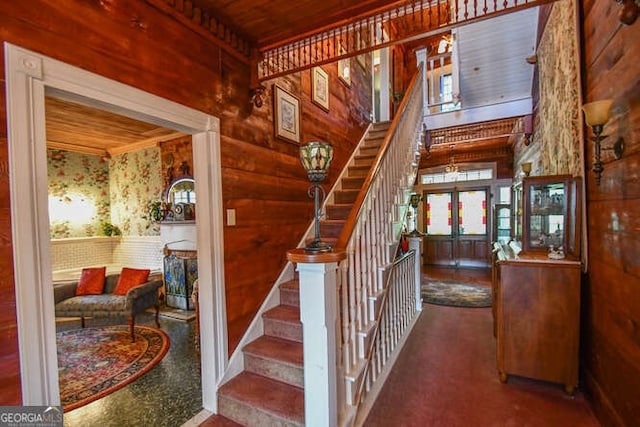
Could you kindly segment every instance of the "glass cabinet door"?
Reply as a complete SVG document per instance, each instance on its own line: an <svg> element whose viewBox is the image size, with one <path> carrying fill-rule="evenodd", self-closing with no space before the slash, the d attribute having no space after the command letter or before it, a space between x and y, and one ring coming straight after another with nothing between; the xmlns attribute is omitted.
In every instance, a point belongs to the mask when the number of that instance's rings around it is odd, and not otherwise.
<svg viewBox="0 0 640 427"><path fill-rule="evenodd" d="M537 177L524 179L524 205L525 211L523 240L525 250L547 250L552 246L557 249L566 246L568 241L569 219L570 184L571 178L563 176Z"/></svg>
<svg viewBox="0 0 640 427"><path fill-rule="evenodd" d="M493 240L502 244L507 244L511 240L512 234L512 215L511 213L512 209L510 204L495 204L494 225L494 235Z"/></svg>

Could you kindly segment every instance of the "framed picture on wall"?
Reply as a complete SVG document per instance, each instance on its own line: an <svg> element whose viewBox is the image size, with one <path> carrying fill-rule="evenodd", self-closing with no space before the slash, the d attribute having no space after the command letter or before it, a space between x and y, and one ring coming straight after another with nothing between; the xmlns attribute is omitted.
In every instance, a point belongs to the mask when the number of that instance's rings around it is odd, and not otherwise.
<svg viewBox="0 0 640 427"><path fill-rule="evenodd" d="M274 96L274 124L275 136L292 143L300 143L301 138L300 123L300 106L299 99L276 84L274 84L273 92Z"/></svg>
<svg viewBox="0 0 640 427"><path fill-rule="evenodd" d="M338 77L347 87L351 87L351 77L350 62L350 58L346 58L338 61Z"/></svg>
<svg viewBox="0 0 640 427"><path fill-rule="evenodd" d="M329 80L328 73L320 67L314 67L311 71L311 80L312 102L328 112L329 110Z"/></svg>

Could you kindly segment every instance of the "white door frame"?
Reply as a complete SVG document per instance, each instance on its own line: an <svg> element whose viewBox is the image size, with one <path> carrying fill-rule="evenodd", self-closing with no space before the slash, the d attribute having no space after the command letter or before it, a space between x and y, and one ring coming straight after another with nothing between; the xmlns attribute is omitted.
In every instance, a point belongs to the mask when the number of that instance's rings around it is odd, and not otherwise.
<svg viewBox="0 0 640 427"><path fill-rule="evenodd" d="M217 413L216 386L224 371L228 359L224 280L223 231L219 121L215 117L5 42L5 67L14 275L23 405L60 405L49 234L44 96L51 94L140 120L160 125L193 135L194 176L198 195L197 214L197 246L198 254L201 349L202 367L203 408Z"/></svg>

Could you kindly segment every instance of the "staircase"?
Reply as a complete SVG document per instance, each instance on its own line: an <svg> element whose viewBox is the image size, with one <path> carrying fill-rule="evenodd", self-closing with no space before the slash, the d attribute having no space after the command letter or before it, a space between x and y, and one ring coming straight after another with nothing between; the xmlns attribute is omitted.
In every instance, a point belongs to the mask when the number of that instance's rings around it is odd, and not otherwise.
<svg viewBox="0 0 640 427"><path fill-rule="evenodd" d="M300 319L298 280L294 279L280 285L280 305L263 313L264 335L243 347L244 361L244 371L223 385L218 392L218 409L219 415L245 426L275 425L280 426L301 426L305 425L304 414L304 396L302 326ZM387 132L390 123L383 123L372 126L358 153L348 167L347 176L342 178L341 189L334 192L334 203L326 205L326 218L320 222L322 240L332 245L336 242Z"/></svg>
<svg viewBox="0 0 640 427"><path fill-rule="evenodd" d="M337 240L361 188L372 165L389 128L390 122L374 124L368 133L365 140L358 153L348 167L348 171L347 176L343 177L341 183L341 190L334 192L334 203L326 205L326 218L320 222L320 234L323 240L327 241L332 246Z"/></svg>

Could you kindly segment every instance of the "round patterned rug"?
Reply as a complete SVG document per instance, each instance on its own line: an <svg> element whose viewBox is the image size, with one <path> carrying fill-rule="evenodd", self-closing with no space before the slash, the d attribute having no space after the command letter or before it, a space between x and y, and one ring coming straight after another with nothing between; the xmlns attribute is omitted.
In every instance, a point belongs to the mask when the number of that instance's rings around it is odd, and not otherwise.
<svg viewBox="0 0 640 427"><path fill-rule="evenodd" d="M492 303L490 287L475 284L444 281L423 281L421 285L421 293L423 302L432 304L461 307L491 307Z"/></svg>
<svg viewBox="0 0 640 427"><path fill-rule="evenodd" d="M162 330L146 326L135 326L135 342L131 341L129 325L117 325L64 331L57 333L58 372L61 403L65 412L87 404L123 387L147 372L161 360L168 351L170 344L169 336Z"/></svg>

